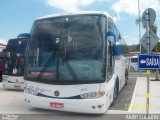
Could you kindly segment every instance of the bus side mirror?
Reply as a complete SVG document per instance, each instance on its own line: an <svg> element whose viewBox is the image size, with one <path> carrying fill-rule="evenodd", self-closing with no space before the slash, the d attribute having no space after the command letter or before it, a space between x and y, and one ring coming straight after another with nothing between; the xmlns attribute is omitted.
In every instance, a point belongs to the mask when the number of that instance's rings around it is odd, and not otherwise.
<svg viewBox="0 0 160 120"><path fill-rule="evenodd" d="M106 33L107 37L111 37L110 36L114 38L114 40L112 40L113 54L115 56L117 56L121 54L121 50L120 47L119 42L116 42L116 36L112 31L111 33L110 31Z"/></svg>
<svg viewBox="0 0 160 120"><path fill-rule="evenodd" d="M119 56L121 53L121 47L119 43L120 42L116 42L113 46L113 55L115 56Z"/></svg>
<svg viewBox="0 0 160 120"><path fill-rule="evenodd" d="M106 32L107 37L111 37L110 36L114 38L114 41L116 41L116 36L113 32L107 31L109 32Z"/></svg>

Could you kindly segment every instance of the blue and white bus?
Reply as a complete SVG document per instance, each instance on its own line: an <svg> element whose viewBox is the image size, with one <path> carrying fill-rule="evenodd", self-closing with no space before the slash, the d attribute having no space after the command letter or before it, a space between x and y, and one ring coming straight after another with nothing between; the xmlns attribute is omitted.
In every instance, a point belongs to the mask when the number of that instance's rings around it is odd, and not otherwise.
<svg viewBox="0 0 160 120"><path fill-rule="evenodd" d="M19 38L11 39L9 40L6 47L5 52L5 71L3 72L2 81L3 87L6 89L10 89L23 90L24 88L24 78L23 80L24 75L25 59L25 53L27 42L29 37L27 37L23 35L25 34L21 34L17 37ZM29 36L29 34L27 35Z"/></svg>
<svg viewBox="0 0 160 120"><path fill-rule="evenodd" d="M30 35L30 39L27 46L26 53L26 67L24 79L25 79L25 86L24 90L25 96L25 102L34 107L62 111L76 112L81 113L85 113L100 114L105 112L116 98L119 92L126 83L128 78L128 50L127 46L120 33L116 27L111 17L107 13L103 12L80 12L82 13L64 14L60 14L52 15L40 18L35 21L31 30Z"/></svg>

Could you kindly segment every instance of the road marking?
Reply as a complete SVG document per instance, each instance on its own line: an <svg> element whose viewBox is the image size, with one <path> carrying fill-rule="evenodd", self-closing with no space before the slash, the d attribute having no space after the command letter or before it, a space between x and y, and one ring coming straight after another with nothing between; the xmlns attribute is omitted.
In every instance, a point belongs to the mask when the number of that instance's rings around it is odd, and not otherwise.
<svg viewBox="0 0 160 120"><path fill-rule="evenodd" d="M140 74L140 70L139 72L135 72L129 73L133 75L133 74L136 75L134 74L138 75L141 74L142 75L146 75L146 72L141 72Z"/></svg>
<svg viewBox="0 0 160 120"><path fill-rule="evenodd" d="M127 77L130 79L137 79L137 77Z"/></svg>
<svg viewBox="0 0 160 120"><path fill-rule="evenodd" d="M136 84L134 90L132 97L132 98L129 110L128 111L128 112L132 112L132 111L134 104L136 91L138 84L138 80L136 80Z"/></svg>
<svg viewBox="0 0 160 120"><path fill-rule="evenodd" d="M108 110L104 113L107 114L129 114L130 112L129 111L121 110Z"/></svg>

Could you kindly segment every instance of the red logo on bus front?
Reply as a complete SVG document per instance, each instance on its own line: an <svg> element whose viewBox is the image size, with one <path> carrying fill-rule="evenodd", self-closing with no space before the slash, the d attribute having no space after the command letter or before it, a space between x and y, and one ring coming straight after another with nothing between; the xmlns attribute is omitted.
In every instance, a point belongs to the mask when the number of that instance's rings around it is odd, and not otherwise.
<svg viewBox="0 0 160 120"><path fill-rule="evenodd" d="M50 107L57 108L64 108L64 104L63 103L51 102L50 103Z"/></svg>

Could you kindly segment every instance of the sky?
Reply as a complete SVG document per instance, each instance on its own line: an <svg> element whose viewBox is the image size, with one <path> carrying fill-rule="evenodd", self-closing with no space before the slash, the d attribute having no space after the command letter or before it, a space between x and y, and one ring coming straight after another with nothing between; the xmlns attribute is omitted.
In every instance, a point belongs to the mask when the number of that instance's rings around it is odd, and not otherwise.
<svg viewBox="0 0 160 120"><path fill-rule="evenodd" d="M104 11L108 13L112 16L117 27L128 45L137 44L139 43L139 25L136 24L136 19L138 19L138 0L0 0L0 43L5 43L5 45L7 41L12 38L16 38L20 33L29 33L31 29L33 23L37 18L48 15L58 13L70 12L83 11ZM156 18L155 22L158 28L158 32L157 34L160 38L160 0L139 0L140 4L140 14L142 15L144 11L148 8L152 8L155 10L156 14ZM141 37L145 33L145 29L141 26Z"/></svg>

